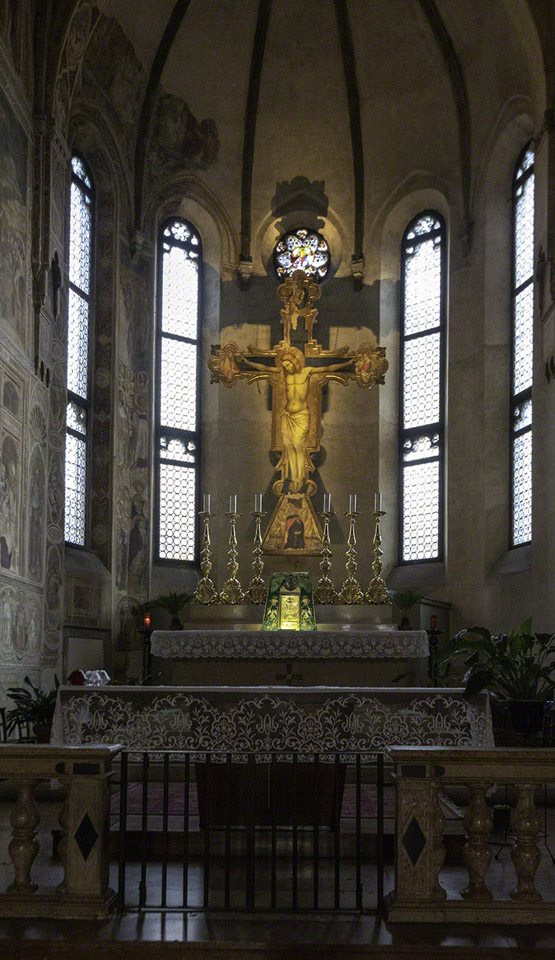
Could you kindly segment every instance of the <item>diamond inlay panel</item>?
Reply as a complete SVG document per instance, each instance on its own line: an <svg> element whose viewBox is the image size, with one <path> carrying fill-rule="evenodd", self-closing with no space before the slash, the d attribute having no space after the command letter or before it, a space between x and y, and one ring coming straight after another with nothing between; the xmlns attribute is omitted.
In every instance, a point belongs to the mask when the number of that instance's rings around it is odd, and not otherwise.
<svg viewBox="0 0 555 960"><path fill-rule="evenodd" d="M417 820L413 817L402 839L402 843L414 867L415 866L423 851L426 844L426 838Z"/></svg>
<svg viewBox="0 0 555 960"><path fill-rule="evenodd" d="M88 814L89 813L85 813L75 834L75 839L85 862L90 855L98 839L98 834Z"/></svg>

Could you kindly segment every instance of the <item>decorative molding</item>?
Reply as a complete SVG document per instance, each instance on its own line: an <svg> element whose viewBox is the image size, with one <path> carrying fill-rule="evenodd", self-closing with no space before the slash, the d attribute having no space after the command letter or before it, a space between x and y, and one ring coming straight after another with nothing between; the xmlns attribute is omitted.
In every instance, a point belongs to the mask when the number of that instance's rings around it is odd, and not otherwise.
<svg viewBox="0 0 555 960"><path fill-rule="evenodd" d="M351 630L347 632L337 631L319 631L315 633L304 631L245 631L215 630L209 628L205 630L154 631L151 640L151 655L164 658L270 659L367 659L426 658L429 654L428 638L425 631L379 631Z"/></svg>

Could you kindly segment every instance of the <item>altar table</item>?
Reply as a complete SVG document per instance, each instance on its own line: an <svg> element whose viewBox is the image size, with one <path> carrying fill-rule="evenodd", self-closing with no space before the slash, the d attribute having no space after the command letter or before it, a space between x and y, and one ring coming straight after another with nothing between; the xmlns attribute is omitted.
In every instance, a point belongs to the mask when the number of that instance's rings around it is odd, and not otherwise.
<svg viewBox="0 0 555 960"><path fill-rule="evenodd" d="M152 674L155 681L166 684L233 685L265 686L277 684L292 686L330 685L341 687L390 685L399 675L403 675L402 685L419 686L427 682L429 645L426 631L373 630L365 629L359 624L339 624L327 629L320 626L317 631L264 631L252 624L244 624L234 629L215 629L204 624L178 631L153 631L151 639Z"/></svg>
<svg viewBox="0 0 555 960"><path fill-rule="evenodd" d="M429 745L487 747L494 746L488 695L482 692L469 702L460 688L353 688L309 687L301 688L271 687L263 690L258 687L87 687L63 686L59 688L53 731L53 742L68 744L121 744L129 749L206 751L281 752L357 752L386 750L395 745Z"/></svg>

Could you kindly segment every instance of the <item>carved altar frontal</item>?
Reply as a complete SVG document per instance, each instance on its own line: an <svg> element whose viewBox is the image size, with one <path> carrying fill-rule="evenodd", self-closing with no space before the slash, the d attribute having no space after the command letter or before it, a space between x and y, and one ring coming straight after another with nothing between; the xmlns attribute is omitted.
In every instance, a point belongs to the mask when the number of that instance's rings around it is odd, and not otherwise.
<svg viewBox="0 0 555 960"><path fill-rule="evenodd" d="M277 687L262 692L252 688L123 687L117 688L60 687L53 734L54 742L72 744L121 744L129 749L275 753L380 752L396 745L420 745L486 747L494 746L488 695L484 693L468 702L459 688L436 689L353 688L339 693L331 687L290 689Z"/></svg>
<svg viewBox="0 0 555 960"><path fill-rule="evenodd" d="M151 651L153 656L162 658L223 659L278 659L323 659L327 660L360 659L411 659L426 658L430 652L426 631L404 631L384 630L380 631L331 629L307 633L302 631L284 630L273 632L265 632L258 629L246 629L243 624L240 630L202 628L176 631L153 631L151 639Z"/></svg>

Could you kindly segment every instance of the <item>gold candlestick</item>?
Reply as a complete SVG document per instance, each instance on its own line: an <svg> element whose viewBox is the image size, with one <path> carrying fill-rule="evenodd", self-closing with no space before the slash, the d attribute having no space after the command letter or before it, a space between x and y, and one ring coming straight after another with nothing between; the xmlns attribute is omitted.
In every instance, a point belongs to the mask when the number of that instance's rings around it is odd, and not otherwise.
<svg viewBox="0 0 555 960"><path fill-rule="evenodd" d="M237 576L239 566L238 561L236 530L236 521L241 515L236 512L228 512L226 515L230 522L230 531L228 556L229 558L227 567L228 571L228 577L225 582L220 593L220 602L227 604L237 604L245 602L245 596Z"/></svg>
<svg viewBox="0 0 555 960"><path fill-rule="evenodd" d="M318 582L314 595L314 602L318 604L333 604L338 602L338 594L329 575L331 564L332 553L330 543L329 525L331 517L335 515L334 511L330 510L328 511L324 510L319 515L323 520L322 559L319 564L322 574Z"/></svg>
<svg viewBox="0 0 555 960"><path fill-rule="evenodd" d="M385 583L381 576L382 565L381 558L383 554L381 550L382 539L380 529L380 518L385 515L385 511L373 511L371 515L375 520L375 530L373 540L373 558L372 567L373 575L365 595L366 602L370 604L391 604L392 601L387 592L387 588Z"/></svg>
<svg viewBox="0 0 555 960"><path fill-rule="evenodd" d="M211 604L219 602L218 593L210 575L212 569L210 532L209 525L211 517L215 515L209 511L200 511L199 515L203 521L203 530L201 548L201 562L200 564L202 575L198 582L194 596L194 602L204 604Z"/></svg>
<svg viewBox="0 0 555 960"><path fill-rule="evenodd" d="M357 553L356 549L355 520L359 516L359 512L355 510L345 514L349 519L349 528L346 568L348 576L343 583L339 596L339 602L346 604L360 604L364 602L364 595L359 582L355 576L358 564L355 558Z"/></svg>
<svg viewBox="0 0 555 960"><path fill-rule="evenodd" d="M254 574L250 582L245 595L246 600L252 604L261 604L265 602L266 598L266 586L262 574L263 570L261 522L263 517L267 515L265 511L255 511L250 512L255 519L255 534L253 544L253 558L252 566Z"/></svg>

